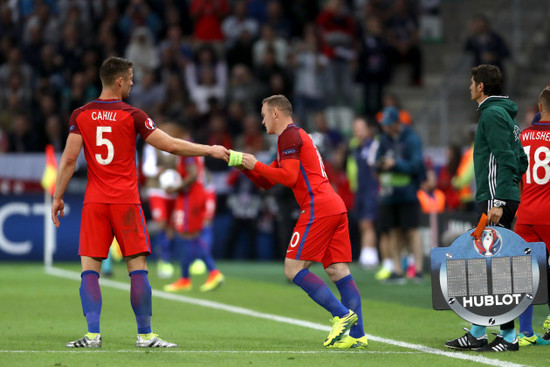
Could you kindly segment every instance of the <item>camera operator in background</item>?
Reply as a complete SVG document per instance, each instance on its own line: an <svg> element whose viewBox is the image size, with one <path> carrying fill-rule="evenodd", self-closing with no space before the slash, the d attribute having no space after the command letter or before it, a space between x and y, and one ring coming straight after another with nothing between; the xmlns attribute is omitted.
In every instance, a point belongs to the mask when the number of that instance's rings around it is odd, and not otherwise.
<svg viewBox="0 0 550 367"><path fill-rule="evenodd" d="M417 281L422 281L423 257L422 246L419 229L420 207L417 194L420 184L425 178L425 169L423 161L421 139L411 127L400 122L398 109L394 107L386 107L383 112L382 126L383 132L380 138L380 146L377 153L376 165L379 176L380 188L380 224L381 235L380 244L383 261L383 267L376 275L377 279L392 283L404 284L405 280L401 263L402 244L404 240L413 255L416 269L413 279Z"/></svg>

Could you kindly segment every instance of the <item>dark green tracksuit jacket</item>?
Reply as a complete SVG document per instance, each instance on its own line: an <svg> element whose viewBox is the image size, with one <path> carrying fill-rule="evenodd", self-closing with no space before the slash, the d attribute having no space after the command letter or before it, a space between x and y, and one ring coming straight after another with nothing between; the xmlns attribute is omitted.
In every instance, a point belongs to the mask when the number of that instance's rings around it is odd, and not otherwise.
<svg viewBox="0 0 550 367"><path fill-rule="evenodd" d="M528 165L528 159L524 152L520 139L521 131L515 118L518 110L517 105L507 97L499 96L491 96L482 102L478 109L481 113L475 135L473 156L476 184L476 202L495 199L520 201L519 182Z"/></svg>

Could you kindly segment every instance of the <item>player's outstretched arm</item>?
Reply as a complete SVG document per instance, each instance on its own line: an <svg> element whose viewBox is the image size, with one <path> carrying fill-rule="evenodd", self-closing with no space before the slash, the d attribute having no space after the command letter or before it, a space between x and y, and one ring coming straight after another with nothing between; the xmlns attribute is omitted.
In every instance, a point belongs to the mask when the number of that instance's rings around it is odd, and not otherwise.
<svg viewBox="0 0 550 367"><path fill-rule="evenodd" d="M257 172L254 171L253 168L257 161L256 157L250 154L245 154L238 152L232 152L230 157L229 166L235 166L241 170L254 184L265 190L272 188L276 183L264 177ZM240 155L240 159L235 162L232 161L232 156L236 154ZM277 161L273 161L270 165L274 167L277 165ZM250 169L246 167L251 167Z"/></svg>
<svg viewBox="0 0 550 367"><path fill-rule="evenodd" d="M229 150L222 146L218 145L206 145L194 143L184 140L175 138L167 134L160 129L156 129L144 140L149 144L160 150L162 150L176 155L185 156L210 156L214 158L222 159L228 163L229 157Z"/></svg>
<svg viewBox="0 0 550 367"><path fill-rule="evenodd" d="M71 133L68 137L65 149L61 158L58 170L55 191L53 197L51 212L51 217L55 227L59 227L60 224L58 216L58 211L61 217L64 217L64 205L63 196L67 186L74 172L77 159L83 144L83 140L80 134Z"/></svg>
<svg viewBox="0 0 550 367"><path fill-rule="evenodd" d="M281 168L270 165L266 165L263 163L247 157L250 155L245 154L243 158L243 164L247 169L251 169L271 181L289 187L293 187L296 183L298 179L300 167L300 161L297 159L287 159L281 160Z"/></svg>

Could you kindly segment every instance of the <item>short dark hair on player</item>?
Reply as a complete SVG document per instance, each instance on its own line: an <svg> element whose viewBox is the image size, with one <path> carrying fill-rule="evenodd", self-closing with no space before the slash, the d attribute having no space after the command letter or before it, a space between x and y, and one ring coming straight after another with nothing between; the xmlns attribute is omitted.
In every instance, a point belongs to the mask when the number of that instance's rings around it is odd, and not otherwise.
<svg viewBox="0 0 550 367"><path fill-rule="evenodd" d="M119 57L112 56L104 60L101 66L99 71L99 75L103 85L108 86L112 86L118 77L125 76L129 73L129 69L132 68L133 64L132 62L126 59Z"/></svg>
<svg viewBox="0 0 550 367"><path fill-rule="evenodd" d="M471 75L475 83L478 84L482 81L484 85L484 89L483 93L488 96L502 95L503 91L503 78L502 74L500 70L497 66L486 64L482 64L471 69Z"/></svg>
<svg viewBox="0 0 550 367"><path fill-rule="evenodd" d="M264 99L262 102L262 105L266 103L269 108L277 108L279 111L287 113L289 116L292 115L292 106L289 100L283 95L278 94L280 95L273 95Z"/></svg>
<svg viewBox="0 0 550 367"><path fill-rule="evenodd" d="M550 112L550 86L546 86L542 91L539 96L538 102L541 103L543 111L546 112Z"/></svg>

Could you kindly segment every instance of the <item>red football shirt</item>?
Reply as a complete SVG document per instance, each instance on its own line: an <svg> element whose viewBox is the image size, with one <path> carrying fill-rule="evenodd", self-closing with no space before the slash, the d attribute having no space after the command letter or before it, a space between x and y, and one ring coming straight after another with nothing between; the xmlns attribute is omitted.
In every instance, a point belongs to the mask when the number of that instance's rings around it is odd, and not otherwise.
<svg viewBox="0 0 550 367"><path fill-rule="evenodd" d="M529 161L529 165L527 170L523 177L523 190L521 196L521 202L517 211L517 223L533 225L544 225L548 224L547 215L550 211L550 121L540 121L525 129L521 134L521 141Z"/></svg>
<svg viewBox="0 0 550 367"><path fill-rule="evenodd" d="M198 192L200 191L196 191L196 187L200 186L202 190L199 192L204 191L204 184L205 180L204 178L205 172L204 157L181 157L178 163L177 169L184 180L188 175L188 170L190 166L195 166L197 171L197 178L195 182L191 186L186 189L185 193L190 194L194 192Z"/></svg>
<svg viewBox="0 0 550 367"><path fill-rule="evenodd" d="M135 149L137 135L140 134L144 140L156 129L154 122L142 111L119 100L95 100L73 111L70 120L70 133L76 133L82 135L85 155L88 168L88 179L85 196L84 203L90 202L116 204L139 204L140 200L138 191L136 163L135 159L136 153Z"/></svg>
<svg viewBox="0 0 550 367"><path fill-rule="evenodd" d="M300 172L296 183L292 189L303 215L308 215L311 219L334 215L347 212L344 202L341 198L333 189L327 177L321 156L309 135L304 130L299 128L295 124L290 124L278 138L277 147L277 166L281 167L280 161L287 159L298 159L300 162Z"/></svg>

